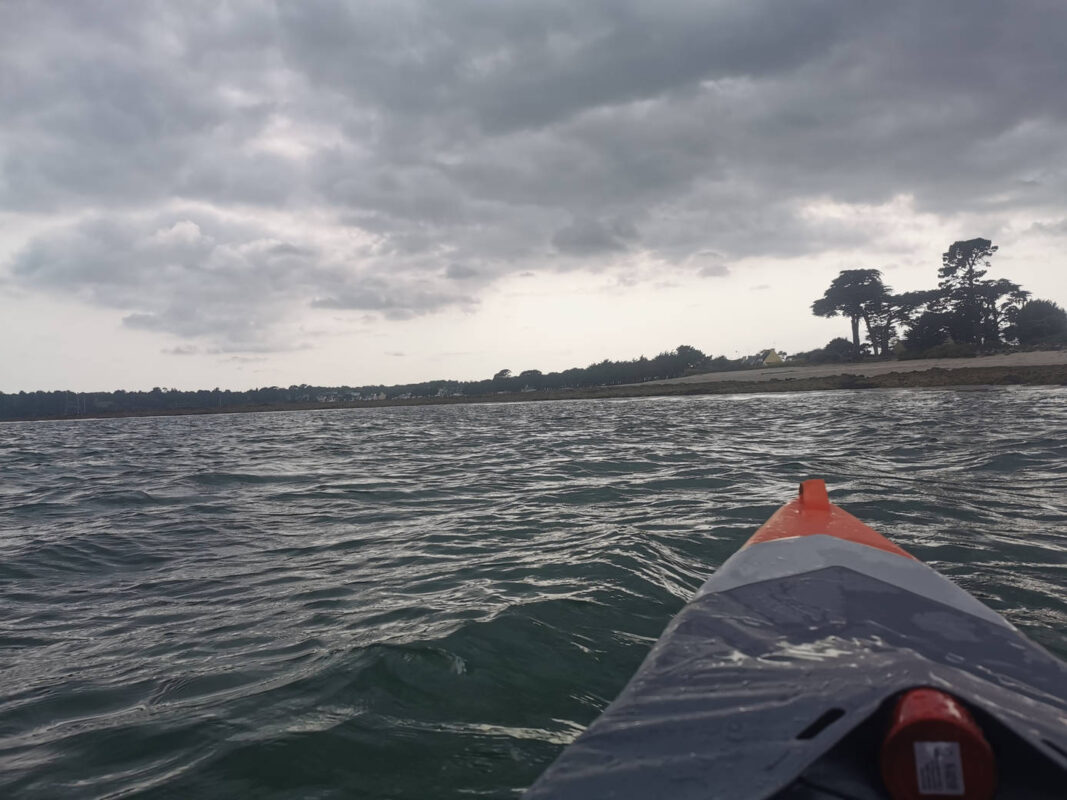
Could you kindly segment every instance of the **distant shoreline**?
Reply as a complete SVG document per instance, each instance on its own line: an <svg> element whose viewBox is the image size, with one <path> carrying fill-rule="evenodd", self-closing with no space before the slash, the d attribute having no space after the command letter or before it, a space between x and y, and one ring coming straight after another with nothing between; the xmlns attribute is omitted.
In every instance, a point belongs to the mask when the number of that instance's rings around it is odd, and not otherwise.
<svg viewBox="0 0 1067 800"><path fill-rule="evenodd" d="M676 380L564 390L549 390L461 397L426 398L322 403L296 403L235 406L218 409L191 409L153 410L56 416L43 416L1 421L9 423L38 421L198 415L413 406L546 401L576 399L599 399L773 393L842 390L911 388L942 388L1022 385L1067 387L1067 363L945 368L934 366L924 369L905 362L910 369L885 372L886 362L873 362L869 364L842 364L836 374L777 378L763 373L757 379L723 378L721 374L695 375ZM880 366L873 374L864 374L864 366Z"/></svg>

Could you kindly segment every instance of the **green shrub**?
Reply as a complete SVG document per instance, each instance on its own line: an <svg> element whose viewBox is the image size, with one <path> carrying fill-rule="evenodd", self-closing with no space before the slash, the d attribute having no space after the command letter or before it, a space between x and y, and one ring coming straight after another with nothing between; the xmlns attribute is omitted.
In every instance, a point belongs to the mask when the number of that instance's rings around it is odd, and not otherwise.
<svg viewBox="0 0 1067 800"><path fill-rule="evenodd" d="M1067 341L1067 312L1054 302L1046 300L1033 300L1022 306L1017 314L1012 331L1021 344L1026 345Z"/></svg>

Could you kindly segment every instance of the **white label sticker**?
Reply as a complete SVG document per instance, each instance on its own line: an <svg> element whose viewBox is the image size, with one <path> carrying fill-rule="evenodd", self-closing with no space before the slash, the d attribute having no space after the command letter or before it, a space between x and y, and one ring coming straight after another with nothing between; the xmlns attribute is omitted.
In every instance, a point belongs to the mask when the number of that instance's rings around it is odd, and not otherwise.
<svg viewBox="0 0 1067 800"><path fill-rule="evenodd" d="M914 747L918 788L919 794L930 795L964 795L964 784L959 745L957 742L915 742Z"/></svg>

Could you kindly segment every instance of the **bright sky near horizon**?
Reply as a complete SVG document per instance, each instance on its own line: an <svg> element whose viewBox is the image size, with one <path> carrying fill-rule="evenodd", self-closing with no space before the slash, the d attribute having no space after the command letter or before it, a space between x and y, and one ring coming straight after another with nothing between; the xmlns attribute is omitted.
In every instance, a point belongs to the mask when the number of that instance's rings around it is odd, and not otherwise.
<svg viewBox="0 0 1067 800"><path fill-rule="evenodd" d="M0 14L0 391L47 389L243 388L300 383L339 385L487 378L501 368L553 370L691 345L731 357L769 347L804 351L848 332L847 321L812 318L810 306L841 268L878 267L896 291L934 287L941 254L953 240L986 236L1000 247L989 275L1014 279L1039 297L1067 302L1067 3L1028 0L856 3L849 0L472 0L140 2L6 0Z"/></svg>

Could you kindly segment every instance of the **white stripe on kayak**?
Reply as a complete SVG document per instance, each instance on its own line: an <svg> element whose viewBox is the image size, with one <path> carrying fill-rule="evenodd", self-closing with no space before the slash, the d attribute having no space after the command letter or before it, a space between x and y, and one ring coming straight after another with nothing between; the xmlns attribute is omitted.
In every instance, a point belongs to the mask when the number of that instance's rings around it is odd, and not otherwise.
<svg viewBox="0 0 1067 800"><path fill-rule="evenodd" d="M742 549L729 558L697 592L696 599L711 592L721 592L757 582L798 575L830 567L844 567L1010 629L1016 629L1001 616L923 562L862 544L827 535L810 535L762 542Z"/></svg>

